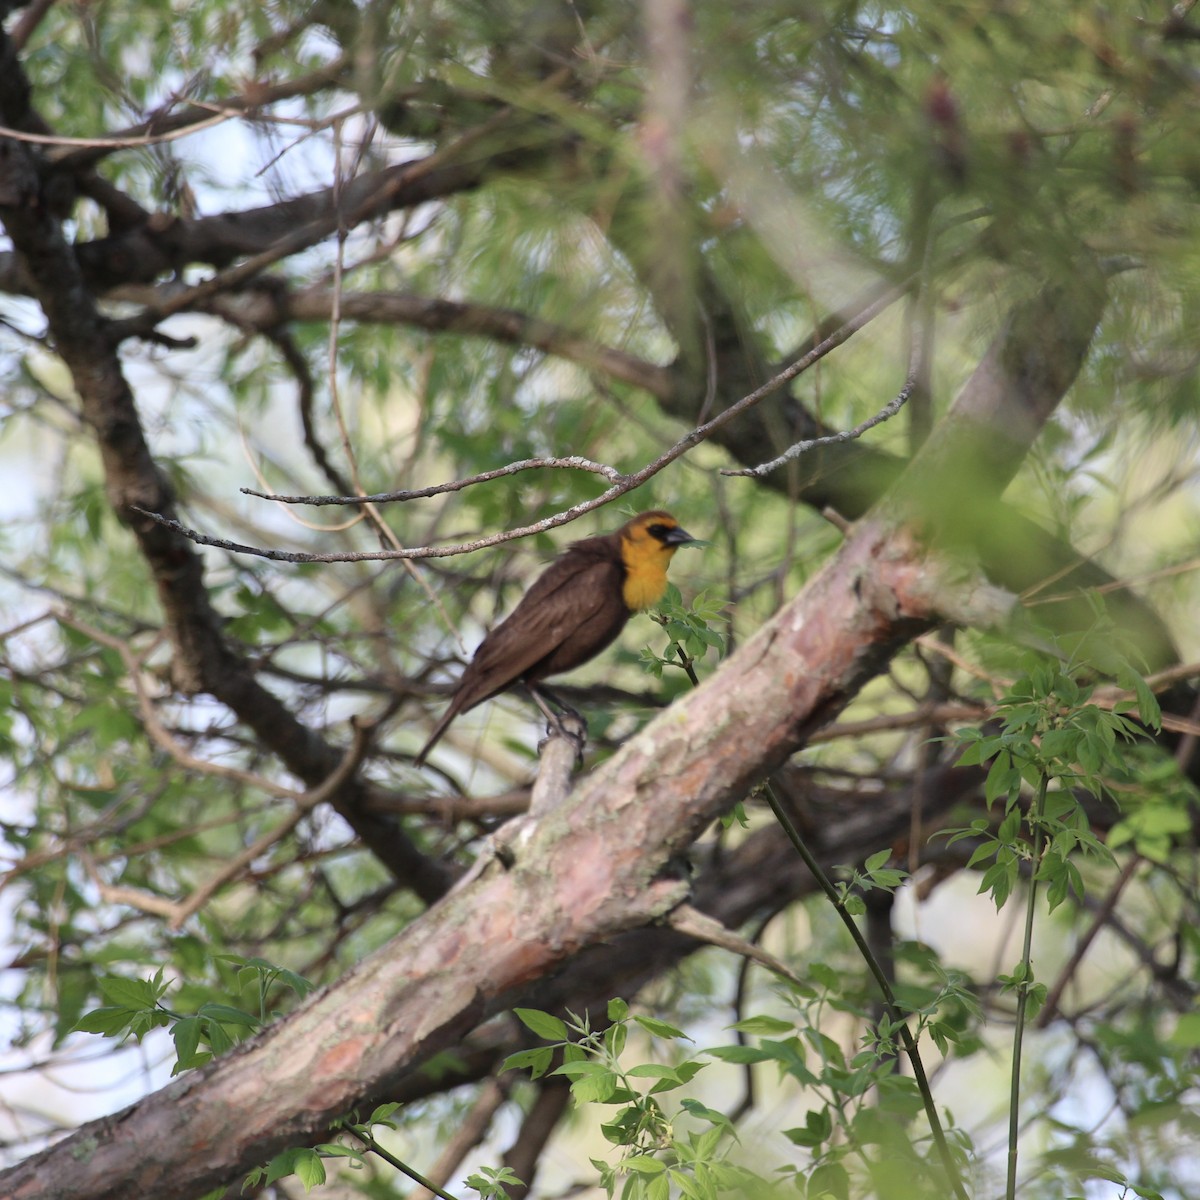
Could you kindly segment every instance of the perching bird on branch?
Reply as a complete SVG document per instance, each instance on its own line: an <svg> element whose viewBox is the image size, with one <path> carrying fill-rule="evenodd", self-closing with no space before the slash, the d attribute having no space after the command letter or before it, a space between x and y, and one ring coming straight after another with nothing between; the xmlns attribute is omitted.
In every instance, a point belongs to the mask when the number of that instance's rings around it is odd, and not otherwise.
<svg viewBox="0 0 1200 1200"><path fill-rule="evenodd" d="M653 509L635 517L615 532L574 542L530 587L511 614L487 635L464 672L449 705L415 760L419 767L455 717L521 681L525 683L543 710L549 714L536 686L542 680L574 668L591 659L615 639L632 614L649 608L660 602L667 588L667 567L679 546L695 541L668 512Z"/></svg>

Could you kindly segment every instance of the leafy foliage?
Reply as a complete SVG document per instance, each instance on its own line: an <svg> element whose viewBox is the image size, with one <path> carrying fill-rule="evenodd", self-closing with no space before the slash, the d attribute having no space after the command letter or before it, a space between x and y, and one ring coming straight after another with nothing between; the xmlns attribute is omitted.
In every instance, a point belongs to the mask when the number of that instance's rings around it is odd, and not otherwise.
<svg viewBox="0 0 1200 1200"><path fill-rule="evenodd" d="M35 139L8 143L0 198L13 246L0 248L0 466L9 485L0 519L0 887L11 946L0 992L16 1099L0 1117L4 1155L22 1158L84 1119L70 1096L35 1091L102 1044L141 1073L103 1109L212 1062L385 944L437 898L413 864L449 885L523 802L537 730L522 699L502 696L467 717L426 774L410 764L462 660L566 540L620 523L614 509L470 554L376 563L379 545L440 546L543 521L632 478L886 291L902 296L811 369L673 459L621 502L672 509L706 545L676 558L656 627L637 617L610 653L564 683L590 721L589 766L721 661L826 564L976 377L996 367L996 338L1050 293L1060 313L1088 312L1088 279L1102 277L1107 299L1076 377L1039 344L1015 365L1071 385L1000 503L981 482L988 461L929 472L930 510L965 536L964 574L981 568L1047 626L923 637L880 670L835 729L804 728L810 745L771 780L837 876L837 901L866 927L891 920L896 1004L931 1061L956 1160L973 1195L997 1192L999 1128L1012 1112L1024 1121L1022 1197L1194 1195L1197 928L1195 711L1197 315L1200 262L1194 16L1133 0L1107 5L694 5L683 22L664 4L118 3L14 8L0 123ZM757 781L693 854L696 888L757 896L749 922L806 983L771 989L715 952L674 962L626 1004L581 996L571 1017L523 1008L497 1056L529 1076L497 1105L516 1128L561 1080L616 1154L589 1169L570 1128L560 1135L576 1175L635 1196L948 1194L893 1021L828 906L794 881L720 874L769 824ZM425 1151L459 1131L470 1055L460 1046L427 1063L420 1103L368 1097L334 1140L286 1150L246 1183L267 1190L289 1177L388 1195L376 1133L395 1126ZM53 331L16 233L22 212L56 228L82 274L57 286L95 307L129 410L98 419L87 403L106 364ZM356 561L292 563L176 540L156 559L135 510L165 482L185 527L276 552L360 555ZM876 415L908 377L917 383L903 416L752 479L725 475ZM360 506L298 507L241 494L242 486L271 494L415 491L364 519ZM467 1187L496 1198L517 1186L496 1135L464 1169ZM1016 1104L993 1075L1020 1002L1031 1042ZM312 801L356 737L348 722L385 714L341 794ZM542 466L431 494L422 490L544 456L605 466ZM999 951L1014 904L1037 926L1033 952ZM1001 387L987 450L1030 419ZM26 151L39 191L14 217L7 199ZM813 671L848 677L834 656ZM729 1097L748 1078L744 1112Z"/></svg>

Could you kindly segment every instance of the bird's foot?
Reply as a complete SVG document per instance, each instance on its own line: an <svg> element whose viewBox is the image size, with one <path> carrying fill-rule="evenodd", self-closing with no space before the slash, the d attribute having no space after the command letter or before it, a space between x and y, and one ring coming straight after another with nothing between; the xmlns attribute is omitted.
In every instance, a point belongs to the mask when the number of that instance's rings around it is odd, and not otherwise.
<svg viewBox="0 0 1200 1200"><path fill-rule="evenodd" d="M587 723L583 716L550 691L539 685L528 690L547 720L547 738L538 746L539 756L547 740L557 736L562 737L575 746L577 765L581 765L587 737Z"/></svg>
<svg viewBox="0 0 1200 1200"><path fill-rule="evenodd" d="M550 740L556 737L563 738L574 747L577 766L581 766L587 741L587 724L583 717L572 709L559 714L551 714L547 722L545 739L539 743L538 750L540 757L544 748Z"/></svg>

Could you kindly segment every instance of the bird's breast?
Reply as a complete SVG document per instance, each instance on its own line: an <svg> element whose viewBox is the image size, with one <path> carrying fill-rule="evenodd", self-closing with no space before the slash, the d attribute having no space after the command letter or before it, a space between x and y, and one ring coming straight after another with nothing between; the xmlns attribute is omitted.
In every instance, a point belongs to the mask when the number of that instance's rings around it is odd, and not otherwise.
<svg viewBox="0 0 1200 1200"><path fill-rule="evenodd" d="M627 567L622 593L626 607L632 612L639 612L653 607L661 601L667 586L667 578L665 570L658 564L639 564L634 567Z"/></svg>

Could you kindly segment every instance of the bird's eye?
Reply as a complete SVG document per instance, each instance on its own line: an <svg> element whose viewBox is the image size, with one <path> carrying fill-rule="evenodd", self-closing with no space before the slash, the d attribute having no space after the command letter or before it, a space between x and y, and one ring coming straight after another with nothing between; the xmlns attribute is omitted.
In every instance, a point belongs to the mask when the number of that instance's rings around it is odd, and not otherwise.
<svg viewBox="0 0 1200 1200"><path fill-rule="evenodd" d="M662 540L666 537L670 530L670 527L660 523L656 523L648 526L648 532L657 539Z"/></svg>

